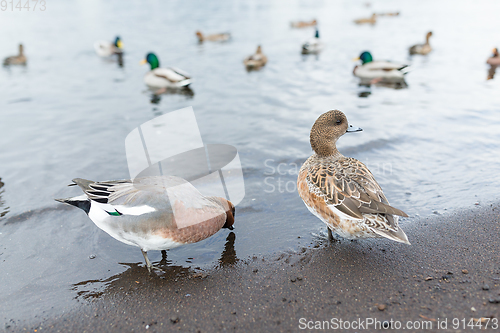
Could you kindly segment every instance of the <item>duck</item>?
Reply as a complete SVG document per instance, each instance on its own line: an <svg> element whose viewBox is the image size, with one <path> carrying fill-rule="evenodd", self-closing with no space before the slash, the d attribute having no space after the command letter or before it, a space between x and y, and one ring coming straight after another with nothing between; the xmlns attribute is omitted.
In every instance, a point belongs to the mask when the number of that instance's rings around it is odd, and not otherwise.
<svg viewBox="0 0 500 333"><path fill-rule="evenodd" d="M191 79L190 75L179 69L173 67L165 68L160 68L160 64L157 56L153 53L148 53L145 59L141 61L141 65L142 64L150 63L151 69L144 77L144 81L149 87L156 88L177 88L186 87L191 83Z"/></svg>
<svg viewBox="0 0 500 333"><path fill-rule="evenodd" d="M406 235L398 224L399 216L405 217L409 216L401 210L391 206L375 178L366 165L356 159L342 155L336 147L337 140L346 133L358 132L363 130L349 124L345 114L339 110L331 110L320 115L312 127L310 134L310 143L314 153L304 163L300 169L297 182L298 192L309 211L327 225L329 240L333 239L332 232L346 239L378 238L382 237L401 243L410 244Z"/></svg>
<svg viewBox="0 0 500 333"><path fill-rule="evenodd" d="M388 12L386 13L380 13L376 15L378 16L398 16L401 14L398 12Z"/></svg>
<svg viewBox="0 0 500 333"><path fill-rule="evenodd" d="M256 53L252 55L245 58L243 62L247 69L251 70L254 69L258 69L266 65L267 61L267 57L262 53L262 51L260 44L257 48Z"/></svg>
<svg viewBox="0 0 500 333"><path fill-rule="evenodd" d="M159 250L164 251L203 240L213 235L223 228L233 230L235 207L231 202L223 198L217 197L204 196L191 184L182 178L173 176L152 176L130 180L121 180L96 182L79 178L73 179L71 186L77 185L83 191L83 195L64 199L55 199L56 201L74 206L83 210L95 224L99 228L117 240L128 245L140 247L149 272L154 268L146 253L151 250Z"/></svg>
<svg viewBox="0 0 500 333"><path fill-rule="evenodd" d="M374 12L370 18L363 18L354 20L354 23L359 24L370 24L374 25L377 21L377 14L375 13Z"/></svg>
<svg viewBox="0 0 500 333"><path fill-rule="evenodd" d="M317 21L318 20L314 19L311 21L303 21L291 22L291 27L294 28L303 28L315 26L317 25Z"/></svg>
<svg viewBox="0 0 500 333"><path fill-rule="evenodd" d="M196 35L198 38L199 43L204 43L202 42L206 41L223 42L228 41L231 37L230 33L221 33L215 34L205 35L200 31L196 31Z"/></svg>
<svg viewBox="0 0 500 333"><path fill-rule="evenodd" d="M418 54L422 55L426 55L432 51L432 49L429 42L430 37L434 34L430 30L426 35L426 42L423 44L418 44L414 45L409 48L409 54L412 55Z"/></svg>
<svg viewBox="0 0 500 333"><path fill-rule="evenodd" d="M404 75L408 73L409 69L408 65L401 64L388 61L373 61L373 58L370 52L364 51L356 60L362 60L362 66L356 65L353 71L354 75L362 79L362 81L381 82L399 82L404 80Z"/></svg>
<svg viewBox="0 0 500 333"><path fill-rule="evenodd" d="M315 31L315 36L311 39L303 44L302 47L302 54L316 54L322 51L324 47L324 46L320 39L319 38L319 32L317 28Z"/></svg>
<svg viewBox="0 0 500 333"><path fill-rule="evenodd" d="M494 66L500 66L500 56L497 48L494 48L492 52L492 56L491 57L487 59L487 64Z"/></svg>
<svg viewBox="0 0 500 333"><path fill-rule="evenodd" d="M24 49L23 44L19 44L19 54L15 56L11 56L4 59L3 65L5 66L16 65L26 65L27 63L27 59L25 55L24 54Z"/></svg>
<svg viewBox="0 0 500 333"><path fill-rule="evenodd" d="M103 41L98 41L94 43L94 47L97 54L101 57L107 57L111 56L115 54L119 54L123 53L123 43L120 37L118 35L113 42Z"/></svg>

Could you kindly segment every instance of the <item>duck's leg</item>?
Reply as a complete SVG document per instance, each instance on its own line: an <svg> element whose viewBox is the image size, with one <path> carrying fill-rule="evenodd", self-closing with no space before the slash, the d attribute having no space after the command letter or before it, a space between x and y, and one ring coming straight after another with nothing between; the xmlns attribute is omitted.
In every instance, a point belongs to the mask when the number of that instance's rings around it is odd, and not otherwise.
<svg viewBox="0 0 500 333"><path fill-rule="evenodd" d="M333 235L331 230L327 225L328 236L328 240L331 242L334 240Z"/></svg>
<svg viewBox="0 0 500 333"><path fill-rule="evenodd" d="M145 251L141 249L141 251L143 255L146 262L147 268L149 272L151 272L151 268L153 268L153 267L150 261L149 260L147 255L147 251Z"/></svg>

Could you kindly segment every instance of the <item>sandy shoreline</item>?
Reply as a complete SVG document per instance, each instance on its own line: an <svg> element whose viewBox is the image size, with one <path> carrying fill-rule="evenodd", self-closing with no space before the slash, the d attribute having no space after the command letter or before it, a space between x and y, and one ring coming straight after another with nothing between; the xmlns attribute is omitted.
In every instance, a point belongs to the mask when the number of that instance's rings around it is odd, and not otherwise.
<svg viewBox="0 0 500 333"><path fill-rule="evenodd" d="M61 316L46 318L36 325L29 323L14 323L5 327L5 331L76 331L80 332L143 331L161 332L166 331L218 332L223 331L298 331L306 325L315 325L314 321L356 321L371 318L381 321L401 321L403 326L408 321L430 321L436 331L437 324L447 318L448 330L453 331L453 317L460 320L460 328L463 332L462 319L467 324L471 318L500 317L500 230L499 203L443 216L436 216L402 224L413 246L407 246L382 240L356 242L344 241L333 243L319 241L314 249L303 248L302 253L282 254L271 259L256 258L237 262L231 261L231 248L226 248L223 266L200 274L184 268L171 268L163 278L149 275L143 266L133 266L111 282L104 295L88 295L76 310Z"/></svg>

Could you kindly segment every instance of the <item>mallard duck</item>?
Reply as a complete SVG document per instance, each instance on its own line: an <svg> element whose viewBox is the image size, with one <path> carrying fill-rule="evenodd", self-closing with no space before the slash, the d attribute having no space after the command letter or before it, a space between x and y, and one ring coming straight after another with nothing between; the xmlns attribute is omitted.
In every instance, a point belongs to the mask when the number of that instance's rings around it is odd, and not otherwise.
<svg viewBox="0 0 500 333"><path fill-rule="evenodd" d="M316 54L322 51L324 47L324 46L320 39L319 38L319 33L318 29L316 29L315 34L315 36L308 41L303 44L302 47L302 54Z"/></svg>
<svg viewBox="0 0 500 333"><path fill-rule="evenodd" d="M380 82L398 82L404 79L404 75L408 73L408 65L401 64L395 63L388 61L374 61L370 52L364 51L357 60L362 60L362 66L356 65L352 73L363 80L375 81Z"/></svg>
<svg viewBox="0 0 500 333"><path fill-rule="evenodd" d="M211 236L223 228L233 229L235 208L231 202L223 198L217 197L205 197L192 185L182 178L171 176L156 176L130 180L126 180L95 182L83 179L74 179L72 185L78 185L85 194L79 196L65 199L55 199L60 202L75 206L85 211L90 219L101 229L114 238L126 244L139 247L142 252L149 272L153 267L147 256L147 250L167 250L183 245L198 242Z"/></svg>
<svg viewBox="0 0 500 333"><path fill-rule="evenodd" d="M487 64L495 66L500 66L500 58L499 53L497 48L494 48L492 52L493 52L492 56L491 57L487 59Z"/></svg>
<svg viewBox="0 0 500 333"><path fill-rule="evenodd" d="M5 66L14 65L26 65L27 63L27 59L25 55L24 54L24 49L22 44L19 44L19 54L15 56L11 56L4 59L3 65Z"/></svg>
<svg viewBox="0 0 500 333"><path fill-rule="evenodd" d="M432 49L430 45L429 40L433 34L431 31L426 34L426 42L423 44L418 44L414 45L409 48L409 54L412 55L418 54L423 55L427 55Z"/></svg>
<svg viewBox="0 0 500 333"><path fill-rule="evenodd" d="M173 67L165 68L160 68L159 61L157 57L154 53L148 53L145 59L141 61L141 64L149 63L152 69L146 74L144 78L144 82L149 86L155 88L176 88L185 87L191 84L191 79L189 75L181 70Z"/></svg>
<svg viewBox="0 0 500 333"><path fill-rule="evenodd" d="M354 20L355 23L358 24L372 24L372 25L376 23L377 19L377 14L375 13L374 12L370 18L363 18Z"/></svg>
<svg viewBox="0 0 500 333"><path fill-rule="evenodd" d="M408 217L404 212L391 206L373 175L363 163L353 158L345 157L337 150L336 143L339 138L346 133L362 131L348 124L346 116L340 110L331 110L321 115L314 124L310 133L310 141L314 154L306 160L299 172L297 183L298 193L311 213L317 217L327 225L329 238L333 238L331 233L334 232L347 239L382 237L398 242L409 244L406 234L398 225L398 216Z"/></svg>
<svg viewBox="0 0 500 333"><path fill-rule="evenodd" d="M224 33L205 35L201 33L203 32L197 31L196 34L200 43L204 42L205 41L210 41L223 42L228 41L231 37L230 33Z"/></svg>
<svg viewBox="0 0 500 333"><path fill-rule="evenodd" d="M249 69L258 69L267 64L267 58L262 52L260 44L257 48L256 53L244 59L244 63L248 70Z"/></svg>
<svg viewBox="0 0 500 333"><path fill-rule="evenodd" d="M118 36L117 35L114 42L102 41L98 41L94 43L94 47L97 54L101 57L108 57L115 54L121 54L123 51L123 43L120 37Z"/></svg>
<svg viewBox="0 0 500 333"><path fill-rule="evenodd" d="M291 27L294 28L299 28L312 27L317 25L317 20L315 19L311 21L303 21L291 22Z"/></svg>

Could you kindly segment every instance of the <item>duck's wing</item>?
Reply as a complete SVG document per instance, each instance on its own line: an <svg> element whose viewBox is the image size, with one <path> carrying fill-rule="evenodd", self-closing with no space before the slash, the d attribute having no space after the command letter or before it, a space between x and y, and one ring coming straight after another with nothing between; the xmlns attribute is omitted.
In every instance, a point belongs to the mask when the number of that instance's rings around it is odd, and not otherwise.
<svg viewBox="0 0 500 333"><path fill-rule="evenodd" d="M146 205L155 209L159 208L169 201L169 193L171 197L181 197L186 201L197 201L205 199L200 192L184 179L172 176L158 176L156 177L148 177L131 180L120 180L96 182L77 178L72 181L80 187L88 198L92 201L104 204L109 204L115 206L136 207ZM167 189L171 189L168 193Z"/></svg>
<svg viewBox="0 0 500 333"><path fill-rule="evenodd" d="M396 227L395 222L391 215L397 215L407 217L407 214L400 210L389 205L389 203L382 190L372 174L364 164L352 158L346 158L327 164L320 164L310 165L307 177L307 182L310 190L318 196L323 198L330 209L335 209L346 215L352 219L363 219L363 214L386 214L389 223L392 227Z"/></svg>
<svg viewBox="0 0 500 333"><path fill-rule="evenodd" d="M407 65L401 64L388 61L373 61L362 66L368 70L380 70L387 71L398 70L400 71L405 69L409 66Z"/></svg>
<svg viewBox="0 0 500 333"><path fill-rule="evenodd" d="M173 83L179 82L185 80L190 78L186 74L182 74L182 71L179 70L174 68L157 68L151 71L156 76L167 80Z"/></svg>

